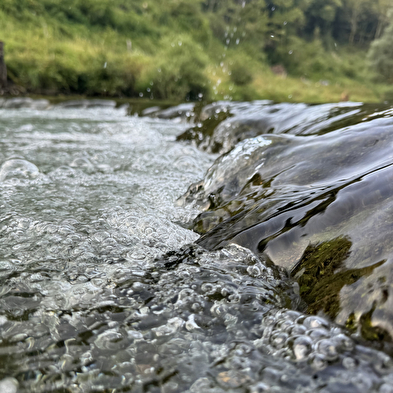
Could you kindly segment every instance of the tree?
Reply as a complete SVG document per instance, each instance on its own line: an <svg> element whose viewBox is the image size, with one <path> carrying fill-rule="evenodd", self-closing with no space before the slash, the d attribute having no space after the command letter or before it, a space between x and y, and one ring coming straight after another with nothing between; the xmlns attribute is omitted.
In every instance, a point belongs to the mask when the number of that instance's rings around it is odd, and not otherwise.
<svg viewBox="0 0 393 393"><path fill-rule="evenodd" d="M377 39L381 37L383 29L388 23L389 16L389 12L393 8L393 4L392 0L380 0L373 2L374 8L378 16L378 21L376 29L374 38Z"/></svg>
<svg viewBox="0 0 393 393"><path fill-rule="evenodd" d="M310 34L318 35L317 32L321 32L323 36L330 35L337 13L341 8L343 4L341 0L313 0L310 4L309 8L307 9L306 14L308 24L307 29Z"/></svg>
<svg viewBox="0 0 393 393"><path fill-rule="evenodd" d="M393 83L393 23L388 26L380 38L376 40L372 43L368 54L368 58L370 65L371 69L376 72L377 75L382 78L389 83Z"/></svg>
<svg viewBox="0 0 393 393"><path fill-rule="evenodd" d="M353 44L355 39L355 35L357 34L359 22L362 16L362 12L369 10L371 7L370 0L346 0L346 5L348 10L350 14L350 27L349 44Z"/></svg>

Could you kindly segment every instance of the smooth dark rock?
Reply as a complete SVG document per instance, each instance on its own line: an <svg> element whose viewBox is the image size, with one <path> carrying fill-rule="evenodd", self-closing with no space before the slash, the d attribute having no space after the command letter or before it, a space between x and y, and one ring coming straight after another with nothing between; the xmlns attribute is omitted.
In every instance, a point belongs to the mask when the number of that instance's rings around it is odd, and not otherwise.
<svg viewBox="0 0 393 393"><path fill-rule="evenodd" d="M218 249L230 243L237 243L289 270L300 284L300 292L309 304L309 311L313 313L323 312L342 325L346 325L368 340L390 342L393 337L393 155L393 119L391 110L376 111L377 107L351 104L313 106L281 104L268 106L261 111L270 115L259 118L257 130L265 130L263 135L246 139L218 159L207 173L203 182L193 185L178 203L195 203L205 210L194 221L194 230L204 234L198 243L209 250ZM229 130L222 145L227 150L236 140L234 130L240 130L236 116L226 120L216 127L213 137L216 141L222 130ZM249 124L243 118L242 125ZM335 115L329 118L332 109ZM349 123L356 124L340 128Z"/></svg>

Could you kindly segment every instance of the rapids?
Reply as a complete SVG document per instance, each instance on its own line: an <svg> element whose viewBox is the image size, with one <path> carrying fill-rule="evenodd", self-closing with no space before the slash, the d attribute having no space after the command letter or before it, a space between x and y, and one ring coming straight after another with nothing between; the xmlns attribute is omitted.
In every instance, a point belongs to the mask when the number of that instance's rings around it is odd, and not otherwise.
<svg viewBox="0 0 393 393"><path fill-rule="evenodd" d="M268 103L216 103L203 108L188 104L164 110L152 108L143 112L150 117L131 116L126 107L116 107L114 102L88 100L51 105L44 100L19 99L0 101L0 112L0 392L149 392L153 393L292 392L393 392L393 366L390 343L390 285L391 191L390 180L392 116L390 108L368 107L357 104L313 106ZM328 279L341 280L333 300L335 314L313 303L307 285L331 286ZM371 282L375 286L371 300L358 300Z"/></svg>

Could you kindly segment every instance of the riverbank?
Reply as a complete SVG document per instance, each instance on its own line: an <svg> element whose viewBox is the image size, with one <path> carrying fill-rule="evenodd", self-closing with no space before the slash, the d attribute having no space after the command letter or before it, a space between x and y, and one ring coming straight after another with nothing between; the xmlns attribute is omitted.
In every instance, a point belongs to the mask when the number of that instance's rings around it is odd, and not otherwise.
<svg viewBox="0 0 393 393"><path fill-rule="evenodd" d="M58 5L27 3L18 11L13 1L9 1L7 6L0 6L0 31L8 31L5 40L5 59L7 66L9 83L22 87L28 95L62 96L81 95L89 97L142 98L179 101L192 100L243 100L266 99L277 101L317 103L335 102L348 100L362 102L379 102L393 98L392 88L382 83L376 83L366 64L367 46L351 46L344 42L329 44L318 38L301 38L289 36L276 43L276 58L269 53L266 32L261 36L240 24L231 26L220 25L214 13L204 12L182 2L170 6L171 13L166 15L165 6L157 1L147 4L132 5L135 9L126 11L128 26L122 24L121 13L110 23L95 21L94 15L106 16L93 8L87 14L79 15L81 4L65 9ZM120 10L120 5L113 6L112 13Z"/></svg>

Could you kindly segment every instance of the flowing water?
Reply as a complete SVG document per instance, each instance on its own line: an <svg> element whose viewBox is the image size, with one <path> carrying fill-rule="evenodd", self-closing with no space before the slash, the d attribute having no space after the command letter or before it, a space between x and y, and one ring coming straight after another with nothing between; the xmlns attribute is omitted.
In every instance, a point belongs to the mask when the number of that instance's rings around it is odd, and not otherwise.
<svg viewBox="0 0 393 393"><path fill-rule="evenodd" d="M144 112L152 117L130 116L125 107L115 108L113 103L89 101L48 106L45 101L0 101L0 208L0 392L158 392L163 393L282 392L393 392L393 363L391 357L391 282L391 178L393 121L391 108L371 107L354 104L312 106L268 103L216 103L201 109L189 104L163 111L155 107ZM332 298L315 300L326 287Z"/></svg>

